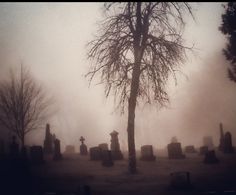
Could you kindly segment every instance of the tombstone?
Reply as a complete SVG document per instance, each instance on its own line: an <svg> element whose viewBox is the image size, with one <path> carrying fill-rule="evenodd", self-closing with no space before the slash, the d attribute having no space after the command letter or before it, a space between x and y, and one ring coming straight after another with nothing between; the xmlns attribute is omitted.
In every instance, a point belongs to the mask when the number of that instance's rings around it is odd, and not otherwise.
<svg viewBox="0 0 236 195"><path fill-rule="evenodd" d="M212 164L217 163L220 161L216 158L215 151L213 150L209 150L211 151L206 152L204 160L204 163L208 164Z"/></svg>
<svg viewBox="0 0 236 195"><path fill-rule="evenodd" d="M20 155L21 159L27 163L29 160L29 150L28 152L29 147L25 146L23 146L21 150Z"/></svg>
<svg viewBox="0 0 236 195"><path fill-rule="evenodd" d="M156 158L153 154L153 149L152 145L145 145L141 147L141 156L140 160L147 161L155 161L156 159Z"/></svg>
<svg viewBox="0 0 236 195"><path fill-rule="evenodd" d="M114 131L110 133L111 137L111 146L110 144L112 157L114 160L119 160L123 159L123 155L120 149L120 147L118 137L118 132Z"/></svg>
<svg viewBox="0 0 236 195"><path fill-rule="evenodd" d="M175 136L171 138L171 143L178 143L178 141L176 137L177 136Z"/></svg>
<svg viewBox="0 0 236 195"><path fill-rule="evenodd" d="M52 154L53 152L53 142L54 144L53 140L53 137L51 133L50 132L50 125L48 124L46 124L46 130L44 144L44 153L47 154Z"/></svg>
<svg viewBox="0 0 236 195"><path fill-rule="evenodd" d="M106 143L102 143L97 146L101 149L99 150L108 150L108 144Z"/></svg>
<svg viewBox="0 0 236 195"><path fill-rule="evenodd" d="M233 153L234 151L234 149L232 145L232 137L230 132L226 132L224 138L224 153Z"/></svg>
<svg viewBox="0 0 236 195"><path fill-rule="evenodd" d="M209 150L215 149L214 148L213 140L211 136L204 136L203 139L203 145L208 147Z"/></svg>
<svg viewBox="0 0 236 195"><path fill-rule="evenodd" d="M80 141L81 141L80 150L80 155L87 155L88 153L87 147L84 143L85 139L84 140L83 136L81 136Z"/></svg>
<svg viewBox="0 0 236 195"><path fill-rule="evenodd" d="M32 164L40 164L44 162L43 155L43 150L42 146L33 146L31 147L30 148L30 159Z"/></svg>
<svg viewBox="0 0 236 195"><path fill-rule="evenodd" d="M60 147L60 140L58 139L57 138L54 142L54 148L55 146L54 153L53 160L58 161L56 160L61 160L62 158Z"/></svg>
<svg viewBox="0 0 236 195"><path fill-rule="evenodd" d="M5 153L5 149L4 140L0 139L0 158L4 157Z"/></svg>
<svg viewBox="0 0 236 195"><path fill-rule="evenodd" d="M169 159L181 159L185 158L185 156L182 152L181 143L177 142L178 143L172 143L168 144L167 148L168 150L168 155Z"/></svg>
<svg viewBox="0 0 236 195"><path fill-rule="evenodd" d="M220 138L219 143L220 141L218 149L221 151L224 151L224 137L223 126L221 122L220 125Z"/></svg>
<svg viewBox="0 0 236 195"><path fill-rule="evenodd" d="M103 166L110 167L114 165L112 157L112 154L110 150L102 150L101 152L102 164Z"/></svg>
<svg viewBox="0 0 236 195"><path fill-rule="evenodd" d="M14 159L18 158L19 156L19 145L20 144L16 143L16 136L12 136L12 143L10 145L10 149L9 147L10 151L10 157Z"/></svg>
<svg viewBox="0 0 236 195"><path fill-rule="evenodd" d="M186 146L185 149L185 153L196 153L195 147L192 145L188 145L190 146Z"/></svg>
<svg viewBox="0 0 236 195"><path fill-rule="evenodd" d="M201 155L205 155L208 151L208 146L201 146L199 150L199 154Z"/></svg>
<svg viewBox="0 0 236 195"><path fill-rule="evenodd" d="M75 147L72 145L67 145L65 149L65 153L68 154L74 154L75 152Z"/></svg>
<svg viewBox="0 0 236 195"><path fill-rule="evenodd" d="M184 190L192 188L191 182L190 179L190 173L188 172L184 172L184 171L182 172L174 172L170 174L170 187L174 189L179 189Z"/></svg>
<svg viewBox="0 0 236 195"><path fill-rule="evenodd" d="M101 151L100 147L94 147L90 148L89 152L90 154L90 160L101 160Z"/></svg>

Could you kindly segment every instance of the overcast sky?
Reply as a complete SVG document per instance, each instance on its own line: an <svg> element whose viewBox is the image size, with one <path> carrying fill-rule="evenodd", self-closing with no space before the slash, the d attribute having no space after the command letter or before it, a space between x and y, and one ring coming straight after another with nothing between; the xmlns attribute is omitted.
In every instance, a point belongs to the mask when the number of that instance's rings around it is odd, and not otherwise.
<svg viewBox="0 0 236 195"><path fill-rule="evenodd" d="M79 147L79 136L84 136L88 147L94 146L104 142L110 144L110 132L114 130L119 131L121 148L127 148L126 115L122 116L114 112L113 99L106 100L103 92L104 86L99 86L94 83L88 88L88 81L83 77L89 66L89 62L86 58L86 43L93 39L98 29L97 23L102 19L102 3L0 3L0 74L3 79L10 67L17 69L21 62L30 69L35 78L47 88L49 94L54 96L57 107L54 117L47 120L51 125L51 130L61 141L63 146L73 144ZM236 131L235 117L236 113L236 85L227 79L227 63L222 55L222 50L225 44L225 38L218 29L223 11L222 3L193 3L195 21L188 17L185 34L185 38L188 44L194 44L196 49L195 55L189 56L189 60L183 65L181 71L185 76L180 73L177 86L169 86L170 102L169 108L157 109L154 105L138 108L136 116L136 134L137 148L145 144L151 144L156 148L165 147L170 141L172 136L176 136L183 146L190 144L201 145L203 136L213 136L215 145L218 145L219 135L219 122L223 123L224 129L232 132L234 138ZM44 129L30 134L27 138L27 144L42 144L44 137Z"/></svg>

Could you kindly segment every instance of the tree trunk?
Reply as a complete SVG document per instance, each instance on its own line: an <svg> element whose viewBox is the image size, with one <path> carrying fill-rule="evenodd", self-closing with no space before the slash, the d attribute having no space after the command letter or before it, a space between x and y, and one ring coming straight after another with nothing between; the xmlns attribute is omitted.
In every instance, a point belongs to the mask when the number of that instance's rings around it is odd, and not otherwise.
<svg viewBox="0 0 236 195"><path fill-rule="evenodd" d="M128 105L128 124L127 128L128 138L128 142L129 162L129 172L133 174L137 172L136 163L136 159L135 140L135 136L134 132L135 126L135 112L136 104L139 88L140 67L141 65L141 48L140 44L141 36L141 2L137 2L137 8L136 17L137 15L136 31L134 35L134 60L135 58L134 68L132 73L131 90Z"/></svg>

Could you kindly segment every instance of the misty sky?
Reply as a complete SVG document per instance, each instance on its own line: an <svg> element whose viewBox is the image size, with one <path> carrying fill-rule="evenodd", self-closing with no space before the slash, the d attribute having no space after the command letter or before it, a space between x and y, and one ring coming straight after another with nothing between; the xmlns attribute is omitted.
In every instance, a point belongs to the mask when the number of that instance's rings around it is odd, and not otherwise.
<svg viewBox="0 0 236 195"><path fill-rule="evenodd" d="M114 113L113 98L106 100L103 86L92 83L89 89L89 81L83 77L90 66L86 56L87 52L86 43L93 39L98 29L97 23L102 19L103 15L102 3L0 3L0 71L1 78L5 78L10 67L16 69L22 63L29 68L36 79L44 85L50 95L55 98L56 111L53 117L47 120L51 125L51 130L61 141L62 145L73 144L79 147L79 138L82 134L86 139L85 143L90 147L97 145L104 142L110 144L110 137L109 133L115 130L119 132L120 143L122 149L127 147L126 123L127 119L126 115L122 116L118 113ZM151 144L156 148L165 147L170 141L172 136L176 136L183 146L190 144L201 145L203 136L213 136L214 145L218 145L219 135L219 122L223 123L224 129L232 132L234 141L236 136L236 125L235 121L236 113L236 85L227 79L227 63L222 55L222 50L225 45L225 38L218 29L221 22L221 16L223 12L222 3L192 3L195 17L195 22L189 16L186 22L185 38L188 45L194 44L196 49L195 53L190 55L188 60L182 67L177 86L172 85L168 86L171 101L168 108L158 109L154 105L138 108L136 115L136 142L137 148L145 144ZM25 143L32 144L42 144L44 137L44 129L30 133Z"/></svg>

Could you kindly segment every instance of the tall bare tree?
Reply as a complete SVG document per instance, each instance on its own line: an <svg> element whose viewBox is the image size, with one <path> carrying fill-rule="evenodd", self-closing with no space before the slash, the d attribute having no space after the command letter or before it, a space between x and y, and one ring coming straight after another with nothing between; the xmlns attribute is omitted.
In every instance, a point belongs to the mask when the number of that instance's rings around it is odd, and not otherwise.
<svg viewBox="0 0 236 195"><path fill-rule="evenodd" d="M107 97L112 92L118 100L118 107L122 108L122 112L128 103L128 123L127 127L128 139L129 163L129 170L132 174L136 172L136 157L134 133L135 125L135 114L136 104L138 100L144 100L149 103L156 102L160 105L164 105L169 99L165 87L170 73L175 77L176 67L183 62L186 56L186 49L191 49L184 46L182 35L184 24L183 12L188 12L192 16L191 8L189 4L185 3L167 2L125 2L123 3L105 3L107 17L101 23L99 34L94 40L89 43L89 51L88 56L93 62L87 76L89 76L91 81L97 73L100 75L101 82L106 84L105 92Z"/></svg>
<svg viewBox="0 0 236 195"><path fill-rule="evenodd" d="M23 147L25 143L25 135L34 130L38 129L42 124L48 112L47 112L49 105L51 101L46 94L41 86L34 80L29 71L23 66L21 66L20 74L18 75L11 70L9 80L3 81L0 84L0 123L19 138Z"/></svg>

